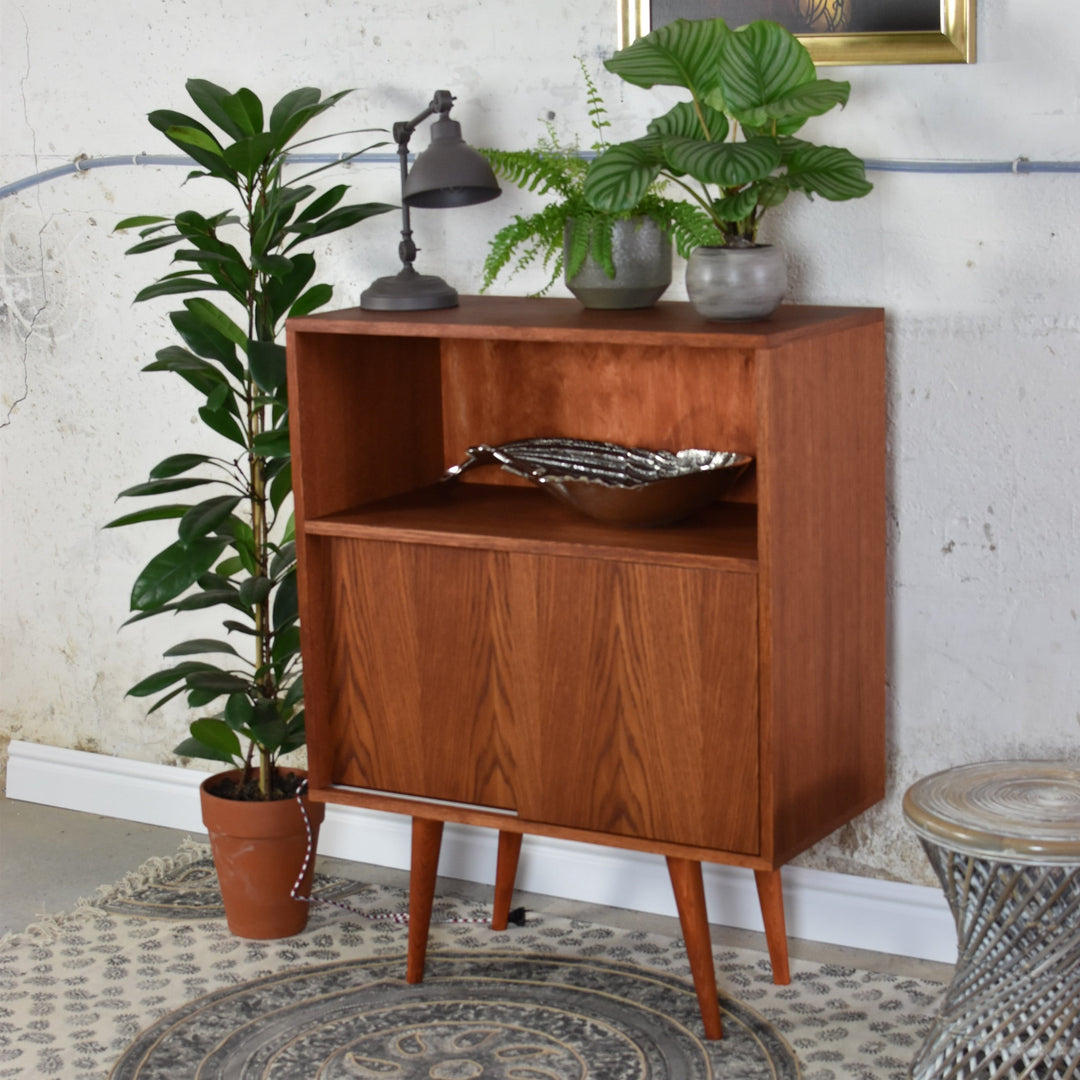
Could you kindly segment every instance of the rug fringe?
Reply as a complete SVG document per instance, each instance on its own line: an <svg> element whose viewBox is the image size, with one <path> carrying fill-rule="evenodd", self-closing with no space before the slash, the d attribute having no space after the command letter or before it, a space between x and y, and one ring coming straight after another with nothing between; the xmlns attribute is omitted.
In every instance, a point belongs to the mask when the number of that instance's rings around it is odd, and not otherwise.
<svg viewBox="0 0 1080 1080"><path fill-rule="evenodd" d="M98 887L94 895L77 899L73 911L55 914L43 913L23 931L5 933L0 938L0 949L27 944L46 944L55 940L71 922L87 919L99 913L103 904L121 897L129 896L138 890L161 880L166 874L190 865L210 855L210 845L185 838L174 856L153 856L138 868L128 873L118 882Z"/></svg>

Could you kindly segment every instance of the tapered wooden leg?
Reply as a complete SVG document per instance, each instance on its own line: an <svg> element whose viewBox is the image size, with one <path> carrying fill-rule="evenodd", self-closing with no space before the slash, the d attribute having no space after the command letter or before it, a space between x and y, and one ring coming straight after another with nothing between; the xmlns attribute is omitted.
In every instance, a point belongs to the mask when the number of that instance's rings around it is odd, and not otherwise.
<svg viewBox="0 0 1080 1080"><path fill-rule="evenodd" d="M706 1039L722 1039L722 1027L700 862L668 856L667 862L706 1037Z"/></svg>
<svg viewBox="0 0 1080 1080"><path fill-rule="evenodd" d="M790 984L789 959L781 876L781 871L777 870L755 870L755 877L773 975L774 983L778 985Z"/></svg>
<svg viewBox="0 0 1080 1080"><path fill-rule="evenodd" d="M406 979L407 983L420 983L423 978L430 921L432 911L443 828L443 821L413 817L410 875L409 920Z"/></svg>
<svg viewBox="0 0 1080 1080"><path fill-rule="evenodd" d="M491 929L497 931L505 931L508 926L508 919L523 836L520 832L499 831L497 863Z"/></svg>

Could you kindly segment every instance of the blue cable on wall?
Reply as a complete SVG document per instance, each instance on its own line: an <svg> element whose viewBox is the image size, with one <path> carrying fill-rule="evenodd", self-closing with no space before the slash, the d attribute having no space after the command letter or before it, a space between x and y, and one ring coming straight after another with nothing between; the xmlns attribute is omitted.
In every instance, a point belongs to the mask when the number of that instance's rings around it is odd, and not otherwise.
<svg viewBox="0 0 1080 1080"><path fill-rule="evenodd" d="M979 174L1080 173L1080 161L1034 161L1019 156L1009 161L938 161L865 159L867 171L951 174ZM81 157L72 162L46 170L0 187L0 198L4 198L48 181L105 167L160 165L196 167L195 160L182 155L163 155L137 154L94 158ZM349 158L348 154L299 154L290 156L290 161L297 163L329 163ZM358 163L373 164L399 164L395 153L360 155L350 160ZM589 153L581 156L589 158L596 155Z"/></svg>

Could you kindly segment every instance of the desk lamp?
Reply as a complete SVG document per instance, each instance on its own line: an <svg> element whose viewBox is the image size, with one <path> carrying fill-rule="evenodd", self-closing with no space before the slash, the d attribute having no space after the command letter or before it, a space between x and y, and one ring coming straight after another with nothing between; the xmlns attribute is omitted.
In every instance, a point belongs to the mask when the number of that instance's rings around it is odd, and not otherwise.
<svg viewBox="0 0 1080 1080"><path fill-rule="evenodd" d="M376 279L361 295L360 307L374 310L425 310L458 306L458 293L439 276L418 274L413 266L417 251L410 225L410 207L439 208L471 205L491 200L501 193L492 170L485 158L462 140L459 123L448 118L454 99L449 91L437 90L427 108L412 120L393 124L393 133L398 149L402 187L402 238L398 251L403 265L399 274ZM430 147L417 157L410 173L407 162L409 140L419 124L436 113L439 117L432 126Z"/></svg>

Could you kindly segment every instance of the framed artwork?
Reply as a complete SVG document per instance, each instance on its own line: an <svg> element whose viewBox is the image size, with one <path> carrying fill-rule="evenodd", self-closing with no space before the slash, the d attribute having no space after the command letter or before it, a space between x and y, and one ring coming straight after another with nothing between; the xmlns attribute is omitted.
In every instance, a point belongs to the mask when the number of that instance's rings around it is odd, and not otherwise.
<svg viewBox="0 0 1080 1080"><path fill-rule="evenodd" d="M771 19L789 28L807 46L816 64L839 65L936 63L973 63L975 59L975 0L617 0L619 49L652 30L678 18L700 19L721 16L734 27L756 19Z"/></svg>

